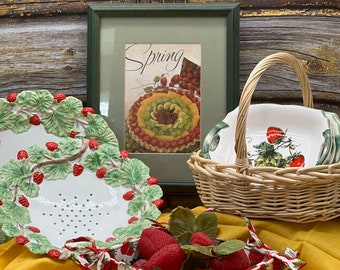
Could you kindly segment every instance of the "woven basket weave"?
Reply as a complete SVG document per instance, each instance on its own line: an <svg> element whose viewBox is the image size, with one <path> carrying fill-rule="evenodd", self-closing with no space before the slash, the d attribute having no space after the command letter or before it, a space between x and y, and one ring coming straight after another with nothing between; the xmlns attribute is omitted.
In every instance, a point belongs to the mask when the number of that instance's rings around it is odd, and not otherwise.
<svg viewBox="0 0 340 270"><path fill-rule="evenodd" d="M313 100L308 79L301 63L291 54L280 52L269 56L260 61L251 73L243 89L239 104L239 108L235 133L235 145L230 145L235 147L236 159L235 164L226 164L200 157L200 151L192 153L187 163L193 174L197 191L205 207L213 208L218 211L253 218L266 218L303 223L329 220L340 216L340 163L328 165L317 165L312 167L296 168L255 167L248 164L246 138L246 121L251 99L257 84L263 73L272 66L276 64L285 64L291 67L299 79L303 100L303 106L313 108Z"/></svg>

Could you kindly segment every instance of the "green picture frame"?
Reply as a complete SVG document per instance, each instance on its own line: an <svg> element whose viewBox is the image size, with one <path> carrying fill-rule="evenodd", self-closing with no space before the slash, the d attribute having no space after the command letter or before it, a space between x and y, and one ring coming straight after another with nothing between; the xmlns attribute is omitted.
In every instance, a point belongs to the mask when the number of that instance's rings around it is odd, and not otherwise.
<svg viewBox="0 0 340 270"><path fill-rule="evenodd" d="M132 42L169 43L173 42L200 43L202 47L202 71L201 82L202 86L200 119L200 146L202 146L203 140L213 126L224 118L226 114L238 105L239 93L239 22L240 10L239 3L216 3L206 4L184 3L162 4L94 4L88 6L88 61L87 104L104 116L115 133L121 146L123 146L124 136L124 44ZM131 157L135 157L141 160L150 167L150 175L159 178L161 187L180 192L194 188L193 176L186 163L191 153L131 153Z"/></svg>

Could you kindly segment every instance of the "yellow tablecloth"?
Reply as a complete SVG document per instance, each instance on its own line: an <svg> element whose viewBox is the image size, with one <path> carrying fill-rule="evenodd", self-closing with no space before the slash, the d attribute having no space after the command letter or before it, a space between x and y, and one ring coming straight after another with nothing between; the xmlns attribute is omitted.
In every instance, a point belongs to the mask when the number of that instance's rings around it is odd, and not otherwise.
<svg viewBox="0 0 340 270"><path fill-rule="evenodd" d="M302 269L307 270L340 270L340 218L331 221L300 224L269 220L251 220L260 239L271 248L283 253L286 247L296 250L300 252L299 258L307 262L307 265ZM81 269L71 260L63 261L56 261L44 256L35 255L31 253L24 247L18 246L14 240L12 240L0 246L0 270L41 270L45 269L52 270L77 270ZM231 215L217 213L219 224L219 237L226 239L239 239L246 240L249 236L248 230L244 220L239 217ZM206 210L204 207L198 207L193 210L196 215ZM158 220L167 222L169 214L164 213Z"/></svg>

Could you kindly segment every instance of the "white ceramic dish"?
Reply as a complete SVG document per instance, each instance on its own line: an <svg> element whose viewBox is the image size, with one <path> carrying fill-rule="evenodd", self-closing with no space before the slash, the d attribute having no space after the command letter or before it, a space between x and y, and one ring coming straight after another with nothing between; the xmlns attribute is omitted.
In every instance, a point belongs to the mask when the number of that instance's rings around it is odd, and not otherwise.
<svg viewBox="0 0 340 270"><path fill-rule="evenodd" d="M0 220L2 224L2 230L8 237L16 237L18 244L24 245L32 252L38 254L47 254L58 259L79 258L82 253L91 253L93 261L97 259L92 249L83 248L95 244L98 249L120 249L122 243L134 238L138 238L142 230L151 224L150 219L157 219L160 214L156 202L162 197L162 189L154 182L150 184L149 168L139 160L121 156L115 135L101 116L93 113L92 109L83 107L81 101L73 97L56 99L46 90L24 91L14 97L0 100ZM120 257L128 261L136 254L130 252ZM63 245L72 241L72 248L67 248ZM35 121L30 120L34 113Z"/></svg>
<svg viewBox="0 0 340 270"><path fill-rule="evenodd" d="M304 156L304 166L307 167L320 163L319 160L322 156L332 155L331 150L334 138L330 136L330 122L323 111L295 105L261 104L250 105L247 118L246 131L247 150L250 162L256 166L267 166L284 167L289 166L290 161L300 154ZM202 149L202 157L209 158L227 164L234 164L236 157L234 149L235 139L235 130L237 123L238 107L225 117L222 122L217 124L209 133L205 138ZM284 132L283 137L274 143L270 143L266 134L269 127L277 128ZM270 146L277 152L276 161L269 162L267 158L264 162L255 162L263 158L259 152L261 149L263 155L265 148ZM333 125L339 128L339 124L334 121ZM333 157L332 162L337 161ZM277 162L283 166L278 166ZM338 117L333 118L338 120Z"/></svg>

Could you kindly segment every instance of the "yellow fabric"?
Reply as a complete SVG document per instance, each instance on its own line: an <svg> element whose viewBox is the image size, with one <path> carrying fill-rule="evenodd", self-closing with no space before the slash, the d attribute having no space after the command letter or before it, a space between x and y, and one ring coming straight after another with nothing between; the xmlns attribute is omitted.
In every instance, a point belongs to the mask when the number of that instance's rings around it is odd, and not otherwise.
<svg viewBox="0 0 340 270"><path fill-rule="evenodd" d="M286 247L300 251L299 258L307 262L307 265L302 269L307 270L340 270L340 218L331 221L300 224L269 220L251 220L260 239L271 248L283 253ZM46 256L32 254L27 248L17 245L14 239L0 246L0 270L79 270L80 268L71 260L61 261L53 260ZM249 236L245 222L242 218L232 215L216 213L218 218L219 228L219 237L225 239L239 239L246 240ZM167 222L169 217L169 212L161 215L159 221ZM199 214L206 210L204 207L198 207L193 209L195 214Z"/></svg>

